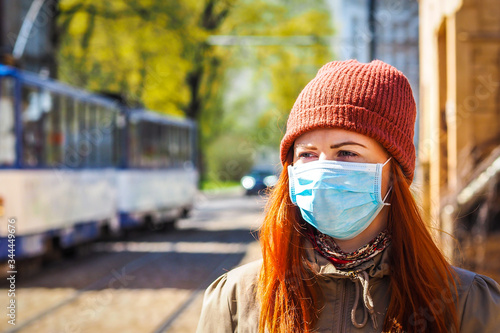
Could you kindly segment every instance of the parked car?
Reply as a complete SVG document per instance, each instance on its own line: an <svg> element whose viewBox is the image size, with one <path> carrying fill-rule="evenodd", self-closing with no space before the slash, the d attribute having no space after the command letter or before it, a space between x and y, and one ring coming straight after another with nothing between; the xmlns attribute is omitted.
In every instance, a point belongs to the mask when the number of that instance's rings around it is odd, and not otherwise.
<svg viewBox="0 0 500 333"><path fill-rule="evenodd" d="M255 169L246 175L242 177L241 182L242 185L245 189L247 195L252 195L261 193L265 189L271 188L277 183L278 179L276 173L272 170Z"/></svg>

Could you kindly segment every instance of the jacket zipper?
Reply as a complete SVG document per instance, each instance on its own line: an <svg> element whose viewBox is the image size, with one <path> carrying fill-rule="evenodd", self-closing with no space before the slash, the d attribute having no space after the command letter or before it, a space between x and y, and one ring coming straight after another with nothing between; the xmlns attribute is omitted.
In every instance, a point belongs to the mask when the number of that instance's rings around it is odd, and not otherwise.
<svg viewBox="0 0 500 333"><path fill-rule="evenodd" d="M345 312L347 296L347 283L346 279L343 279L342 288L342 303L340 304L341 308L341 317L340 328L339 332L341 333L345 332Z"/></svg>
<svg viewBox="0 0 500 333"><path fill-rule="evenodd" d="M340 333L346 332L345 331L346 319L346 315L347 303L346 305L347 299L347 283L348 283L347 279L343 279L343 290L342 297L341 310L341 314ZM356 283L357 273L356 271L351 271L347 273L349 277L352 282Z"/></svg>

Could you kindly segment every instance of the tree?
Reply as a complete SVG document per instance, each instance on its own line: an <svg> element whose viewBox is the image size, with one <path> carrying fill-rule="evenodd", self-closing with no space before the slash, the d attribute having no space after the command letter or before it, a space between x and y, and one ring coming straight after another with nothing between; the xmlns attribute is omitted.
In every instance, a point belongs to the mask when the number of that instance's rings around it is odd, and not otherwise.
<svg viewBox="0 0 500 333"><path fill-rule="evenodd" d="M286 114L301 88L320 64L329 59L328 47L321 42L321 36L330 35L329 20L322 0L311 1L306 5L297 0L266 1L254 0L193 0L173 1L151 0L120 0L109 2L96 2L88 0L60 0L59 24L61 40L60 59L60 78L70 83L95 91L111 91L123 95L129 103L142 104L147 108L175 115L182 115L197 121L200 129L200 141L203 151L223 134L258 138L258 132L270 130L274 117ZM232 89L230 73L238 73L252 67L252 81L258 87L269 87L260 106L266 109L251 113L247 121L251 126L242 129L240 111L233 109L235 103L227 103L227 93ZM275 45L248 47L217 46L211 40L211 35L280 37L305 36L313 37L314 42L307 46ZM241 107L246 108L255 103L251 96L238 96ZM276 143L277 134L260 141L264 144Z"/></svg>
<svg viewBox="0 0 500 333"><path fill-rule="evenodd" d="M227 93L221 105L224 112L218 119L217 125L205 131L209 148L213 139L215 146L220 146L220 142L233 142L231 149L225 152L225 157L218 154L218 161L208 161L209 177L227 179L229 175L239 175L248 164L242 155L255 157L264 145L273 149L263 149L269 159L269 150L274 150L277 159L277 148L284 132L285 124L288 114L299 92L316 73L317 69L332 58L327 42L333 31L329 27L329 17L322 1L309 2L305 5L298 1L279 2L245 1L234 7L231 14L221 27L220 34L228 36L236 36L232 42L230 37L220 41L222 52L231 54L226 76ZM278 161L269 160L261 167L269 167ZM213 114L207 111L202 117ZM210 164L214 164L217 169L213 170ZM209 121L204 124L213 123Z"/></svg>

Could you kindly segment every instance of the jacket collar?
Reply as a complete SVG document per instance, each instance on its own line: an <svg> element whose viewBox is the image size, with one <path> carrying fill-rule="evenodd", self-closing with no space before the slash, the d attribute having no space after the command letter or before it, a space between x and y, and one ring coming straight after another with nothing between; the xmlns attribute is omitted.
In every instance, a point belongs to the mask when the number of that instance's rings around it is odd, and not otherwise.
<svg viewBox="0 0 500 333"><path fill-rule="evenodd" d="M331 262L316 251L315 251L313 246L308 239L304 239L305 263L312 271L314 273L318 275L331 275L343 278L348 278L352 272L357 272L366 271L370 277L377 278L381 278L386 275L390 275L390 267L389 263L390 251L390 246L373 258L363 263L358 266L346 271L337 269Z"/></svg>

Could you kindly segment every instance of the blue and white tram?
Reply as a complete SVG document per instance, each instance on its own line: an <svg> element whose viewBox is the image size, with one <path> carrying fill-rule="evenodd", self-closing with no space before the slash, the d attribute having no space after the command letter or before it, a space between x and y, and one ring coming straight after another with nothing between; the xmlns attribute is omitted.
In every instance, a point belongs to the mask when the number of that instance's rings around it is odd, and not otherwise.
<svg viewBox="0 0 500 333"><path fill-rule="evenodd" d="M130 110L110 99L76 89L49 79L0 65L0 260L7 259L7 224L9 219L15 218L16 258L36 256L55 249L64 249L97 238L103 232L114 232L137 224L175 219L191 207L196 193L197 173L194 167L195 149L195 126L193 122L169 117L142 110Z"/></svg>
<svg viewBox="0 0 500 333"><path fill-rule="evenodd" d="M185 216L192 207L197 188L198 176L194 166L195 154L194 146L195 138L195 124L191 121L168 118L148 111L134 110L127 115L127 134L128 138L127 157L127 165L118 171L117 180L117 188L120 193L117 204L120 215L121 227L125 228L146 222L154 224L160 222L172 222L180 216Z"/></svg>

